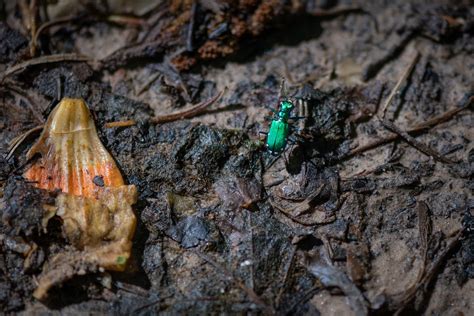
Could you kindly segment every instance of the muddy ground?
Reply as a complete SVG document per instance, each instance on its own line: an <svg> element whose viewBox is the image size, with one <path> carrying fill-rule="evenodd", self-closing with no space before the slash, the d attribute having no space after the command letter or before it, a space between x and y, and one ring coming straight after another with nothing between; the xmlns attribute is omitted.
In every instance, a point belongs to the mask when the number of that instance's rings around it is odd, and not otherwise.
<svg viewBox="0 0 474 316"><path fill-rule="evenodd" d="M0 1L0 211L0 310L7 314L19 313L192 314L267 314L350 315L385 314L468 315L474 312L474 201L472 197L474 162L473 131L474 7L467 1L412 1L381 1L377 4L339 1L165 1L158 5L140 1L109 1L17 1ZM43 303L32 298L38 274L51 256L68 248L59 220L50 222L47 234L41 227L44 205L52 202L55 193L36 189L21 177L27 163L25 153L39 134L33 132L12 153L7 146L17 136L43 124L59 91L64 96L84 99L93 113L100 138L117 162L128 183L138 186L139 197L134 209L138 219L132 261L125 273L98 273L79 276L54 289ZM286 84L285 96L297 100L299 121L293 123L295 140L280 157L267 153L261 131L268 130L269 107L276 109L282 76ZM157 123L166 114L186 109L223 91L223 96L217 102L187 118ZM26 248L36 245L35 257L25 261ZM126 122L111 128L111 122Z"/></svg>

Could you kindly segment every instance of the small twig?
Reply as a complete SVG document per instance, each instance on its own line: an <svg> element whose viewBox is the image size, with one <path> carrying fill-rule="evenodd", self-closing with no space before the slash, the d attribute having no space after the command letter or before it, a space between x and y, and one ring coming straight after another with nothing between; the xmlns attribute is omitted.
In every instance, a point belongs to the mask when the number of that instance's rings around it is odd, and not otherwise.
<svg viewBox="0 0 474 316"><path fill-rule="evenodd" d="M34 36L36 32L37 26L37 21L38 11L37 0L33 0L29 1L29 3L25 0L19 0L18 3L21 13L24 25L26 29L30 34L30 41L29 45L30 51L30 56L33 57L36 52L36 44L34 40Z"/></svg>
<svg viewBox="0 0 474 316"><path fill-rule="evenodd" d="M145 290L138 286L131 284L123 283L119 281L115 281L114 284L114 285L116 288L132 294L138 296L147 298L149 294L148 291Z"/></svg>
<svg viewBox="0 0 474 316"><path fill-rule="evenodd" d="M87 19L91 18L90 16L85 16L82 14L80 15L68 16L59 18L55 20L49 21L42 24L36 31L32 39L32 43L36 48L38 41L38 39L42 32L51 27L62 24L73 22L76 20ZM118 15L111 15L104 18L108 22L120 24L139 25L147 25L147 22L140 18ZM93 16L91 20L95 21L98 19Z"/></svg>
<svg viewBox="0 0 474 316"><path fill-rule="evenodd" d="M141 37L136 43L142 43L147 40L151 40L155 39L162 29L159 22L163 20L163 17L168 11L167 3L163 1L159 1L153 11L157 10L157 12L149 17L147 21L147 26L149 27L145 31Z"/></svg>
<svg viewBox="0 0 474 316"><path fill-rule="evenodd" d="M156 116L150 119L150 123L159 124L163 123L170 122L182 119L186 119L194 117L204 112L207 107L215 102L224 94L224 90L213 97L205 101L199 103L191 108L190 109L165 115L160 116Z"/></svg>
<svg viewBox="0 0 474 316"><path fill-rule="evenodd" d="M160 116L151 117L150 122L154 124L159 124L185 119L191 118L205 112L206 107L217 101L221 97L224 92L221 92L209 99L198 104L187 110L182 111ZM134 120L127 120L121 121L109 122L105 124L105 128L126 127L136 125L137 122Z"/></svg>
<svg viewBox="0 0 474 316"><path fill-rule="evenodd" d="M157 305L162 302L163 299L160 298L160 299L155 300L151 302L138 307L132 311L132 314L138 313L150 307Z"/></svg>
<svg viewBox="0 0 474 316"><path fill-rule="evenodd" d="M439 124L447 121L453 117L453 116L467 108L473 103L474 99L474 95L468 96L461 106L452 109L440 115L428 120L427 121L420 124L413 129L409 131L410 133L414 132L418 132L427 129L429 129Z"/></svg>
<svg viewBox="0 0 474 316"><path fill-rule="evenodd" d="M30 21L28 17L29 15L29 5L28 5L26 0L18 0L17 3L21 14L22 20L23 25L26 31L28 31L31 29L30 25Z"/></svg>
<svg viewBox="0 0 474 316"><path fill-rule="evenodd" d="M139 17L122 15L117 14L113 14L106 17L106 21L109 22L113 23L129 25L134 26L147 26L147 21Z"/></svg>
<svg viewBox="0 0 474 316"><path fill-rule="evenodd" d="M417 51L413 59L402 75L399 79L397 83L387 99L384 103L381 109L382 113L382 118L385 118L387 108L391 103L395 95L400 94L400 89L402 85L408 78L411 74L420 57L420 53Z"/></svg>
<svg viewBox="0 0 474 316"><path fill-rule="evenodd" d="M367 81L374 77L381 69L385 64L398 56L412 39L416 36L417 32L417 28L408 31L403 35L401 37L399 41L392 46L386 49L386 53L378 59L369 63L363 72L362 79L365 81Z"/></svg>
<svg viewBox="0 0 474 316"><path fill-rule="evenodd" d="M469 107L474 100L474 96L469 96L465 102L461 106L457 107L430 119L423 123L421 123L412 128L407 129L405 133L411 134L415 134L423 132L428 130L440 124L449 120L455 116L455 115ZM387 144L394 141L399 139L401 135L393 134L388 136L374 141L365 145L356 148L352 150L340 159L346 159L369 150L374 149L382 145Z"/></svg>
<svg viewBox="0 0 474 316"><path fill-rule="evenodd" d="M154 74L153 74L145 84L140 88L139 89L136 93L137 96L139 96L155 82L162 74L158 72Z"/></svg>
<svg viewBox="0 0 474 316"><path fill-rule="evenodd" d="M37 27L37 20L38 10L37 1L35 0L31 0L29 8L30 18L30 24L31 28L30 30L31 34L30 47L30 54L32 57L35 56L36 52L36 42L33 40L36 33Z"/></svg>
<svg viewBox="0 0 474 316"><path fill-rule="evenodd" d="M317 284L319 285L314 286L308 290L305 294L304 293L298 301L297 301L289 308L282 314L286 315L291 315L296 308L298 306L302 306L303 304L304 303L312 298L319 292L323 289L321 285Z"/></svg>
<svg viewBox="0 0 474 316"><path fill-rule="evenodd" d="M407 142L411 146L427 155L432 157L441 162L450 164L455 163L453 160L444 157L435 150L424 144L420 142L406 132L397 127L395 124L390 121L386 120L380 120L381 124L388 129L398 135Z"/></svg>
<svg viewBox="0 0 474 316"><path fill-rule="evenodd" d="M327 10L316 10L308 12L311 15L318 17L331 17L335 16L349 13L358 12L366 13L361 7L357 6L341 6L333 9Z"/></svg>
<svg viewBox="0 0 474 316"><path fill-rule="evenodd" d="M124 127L128 127L136 125L136 121L134 120L127 120L123 121L118 121L105 123L105 127L108 128Z"/></svg>
<svg viewBox="0 0 474 316"><path fill-rule="evenodd" d="M272 307L268 306L253 290L245 285L242 280L236 277L229 271L222 266L211 258L205 254L196 250L192 250L192 252L205 261L213 266L217 270L224 275L233 281L241 290L245 292L250 299L256 304L260 306L264 309L265 314L273 315L275 312Z"/></svg>
<svg viewBox="0 0 474 316"><path fill-rule="evenodd" d="M160 306L160 303L169 298L173 297L172 295L168 295L164 297L162 297L144 305L138 307L132 311L132 314L136 314L150 307L155 306L155 305Z"/></svg>
<svg viewBox="0 0 474 316"><path fill-rule="evenodd" d="M73 62L92 61L91 58L83 55L79 55L74 53L67 54L63 54L49 55L43 56L26 61L15 65L7 69L2 73L0 75L0 83L8 76L18 72L22 71L31 66L42 64L62 62L66 61L69 62Z"/></svg>
<svg viewBox="0 0 474 316"><path fill-rule="evenodd" d="M42 130L44 126L40 124L40 126L35 127L16 137L11 141L9 146L8 149L8 155L6 156L6 160L9 160L13 155L16 150L25 140L27 138L31 135L37 132Z"/></svg>
<svg viewBox="0 0 474 316"><path fill-rule="evenodd" d="M193 37L194 35L195 21L198 5L198 1L194 1L191 8L191 15L186 37L186 48L188 52L192 52L194 49Z"/></svg>
<svg viewBox="0 0 474 316"><path fill-rule="evenodd" d="M59 18L55 20L49 21L42 24L37 30L33 37L32 41L35 46L37 45L38 39L41 33L47 29L51 27L56 25L68 23L79 18L76 16L68 16L60 18Z"/></svg>

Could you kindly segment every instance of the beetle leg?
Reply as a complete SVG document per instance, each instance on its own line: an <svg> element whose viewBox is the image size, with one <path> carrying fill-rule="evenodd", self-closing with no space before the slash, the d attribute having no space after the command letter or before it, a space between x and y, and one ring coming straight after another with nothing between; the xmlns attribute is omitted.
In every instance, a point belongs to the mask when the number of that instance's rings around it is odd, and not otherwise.
<svg viewBox="0 0 474 316"><path fill-rule="evenodd" d="M285 79L286 78L282 77L280 85L280 89L278 99L281 100L282 96L286 95L285 94Z"/></svg>
<svg viewBox="0 0 474 316"><path fill-rule="evenodd" d="M267 132L259 131L259 134L262 134L266 136L264 137L268 137L268 135L270 133ZM260 139L261 141L261 138Z"/></svg>
<svg viewBox="0 0 474 316"><path fill-rule="evenodd" d="M280 155L272 152L269 152L271 156L272 160L267 164L264 166L265 170L266 170L270 169L273 164L279 159Z"/></svg>
<svg viewBox="0 0 474 316"><path fill-rule="evenodd" d="M288 168L289 164L289 163L286 153L285 155L286 149L282 154L283 158L284 156L285 163L285 167Z"/></svg>
<svg viewBox="0 0 474 316"><path fill-rule="evenodd" d="M290 133L291 135L295 134L299 134L300 133L302 129L298 127L292 126L290 126Z"/></svg>

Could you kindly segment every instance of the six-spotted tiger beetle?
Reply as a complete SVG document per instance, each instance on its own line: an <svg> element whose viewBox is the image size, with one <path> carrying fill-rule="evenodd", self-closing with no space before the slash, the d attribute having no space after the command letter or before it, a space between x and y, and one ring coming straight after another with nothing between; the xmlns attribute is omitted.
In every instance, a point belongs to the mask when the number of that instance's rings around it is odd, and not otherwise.
<svg viewBox="0 0 474 316"><path fill-rule="evenodd" d="M269 152L274 155L277 155L281 153L285 150L290 132L290 126L288 121L291 113L294 108L293 102L289 100L284 100L280 102L280 106L279 110L276 114L271 123L270 128L268 133L266 133L267 137L266 142L266 147Z"/></svg>
<svg viewBox="0 0 474 316"><path fill-rule="evenodd" d="M268 133L264 132L259 132L266 135L266 147L269 153L273 155L278 155L285 151L288 142L295 143L290 137L292 133L294 128L291 124L290 120L294 121L305 117L291 116L292 112L295 108L294 102L287 98L283 98L279 97L279 110L277 111L271 109L274 115L271 121L270 128ZM282 82L280 94L281 95L284 88L284 82Z"/></svg>

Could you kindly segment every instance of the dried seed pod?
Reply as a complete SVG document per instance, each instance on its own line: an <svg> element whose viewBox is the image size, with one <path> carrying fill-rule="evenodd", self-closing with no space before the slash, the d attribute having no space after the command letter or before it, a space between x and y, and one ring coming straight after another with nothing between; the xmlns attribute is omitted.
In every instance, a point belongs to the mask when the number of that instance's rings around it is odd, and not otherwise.
<svg viewBox="0 0 474 316"><path fill-rule="evenodd" d="M119 271L123 271L130 256L133 237L136 225L136 218L131 207L137 200L136 186L125 185L117 165L100 141L91 115L84 101L79 99L63 99L51 113L40 137L27 154L29 159L38 153L42 156L26 172L24 176L38 187L49 191L58 190L63 191L56 197L55 214L63 219L63 233L67 239L77 250L62 252L50 259L38 279L38 287L33 295L39 299L44 299L50 288L63 282L79 274L96 271L100 268ZM51 206L45 210L44 216L49 219L52 215Z"/></svg>
<svg viewBox="0 0 474 316"><path fill-rule="evenodd" d="M37 187L51 191L57 189L65 193L89 197L96 197L101 188L93 182L95 177L103 177L104 185L114 187L124 185L123 179L113 159L99 139L91 114L84 101L80 99L70 99L64 98L56 107L50 115L39 139L27 154L27 158L31 158L38 153L43 157L33 165L25 174L25 178L35 183Z"/></svg>

